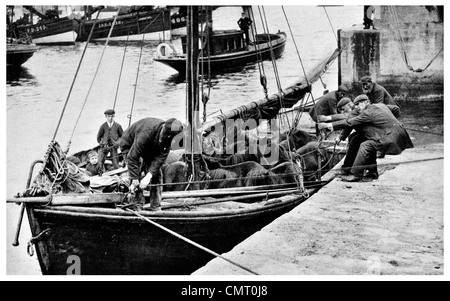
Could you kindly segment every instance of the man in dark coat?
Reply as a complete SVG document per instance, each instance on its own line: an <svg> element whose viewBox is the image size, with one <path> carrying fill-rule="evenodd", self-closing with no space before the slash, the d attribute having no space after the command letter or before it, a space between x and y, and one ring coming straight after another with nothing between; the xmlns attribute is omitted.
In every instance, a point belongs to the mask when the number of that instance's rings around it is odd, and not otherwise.
<svg viewBox="0 0 450 301"><path fill-rule="evenodd" d="M120 124L114 121L115 111L111 109L104 111L104 113L107 121L101 125L97 135L97 142L100 144L101 148L99 152L99 161L103 167L107 156L110 152L114 169L119 168L118 151L118 139L123 135L123 130Z"/></svg>
<svg viewBox="0 0 450 301"><path fill-rule="evenodd" d="M238 26L240 27L240 29L244 31L246 41L246 45L249 45L250 40L249 33L249 29L251 25L253 22L251 19L246 16L244 12L242 12L241 17L237 22Z"/></svg>
<svg viewBox="0 0 450 301"><path fill-rule="evenodd" d="M366 77L362 77L360 81L362 86L362 92L367 95L370 100L371 103L383 103L386 105L394 105L399 106L399 105L393 98L385 88L378 84L372 81L372 78L369 76L364 76Z"/></svg>
<svg viewBox="0 0 450 301"><path fill-rule="evenodd" d="M161 168L167 157L170 151L172 139L177 135L182 132L183 126L181 122L173 118L166 121L156 118L149 117L140 120L131 125L123 134L120 140L120 147L122 152L126 154L126 158L129 174L131 180L130 191L136 191L135 201L139 207L143 206L144 200L142 190L146 188L150 183L155 184L150 189L150 210L157 211L161 210L160 207L162 188L162 175ZM143 172L145 176L141 176Z"/></svg>
<svg viewBox="0 0 450 301"><path fill-rule="evenodd" d="M345 95L349 93L349 89L344 85L340 85L336 91L329 92L320 98L318 100L312 108L310 109L309 114L314 121L318 122L317 116L322 115L332 115L337 114L337 104Z"/></svg>
<svg viewBox="0 0 450 301"><path fill-rule="evenodd" d="M353 182L362 180L364 171L368 166L373 172L377 173L376 168L377 151L383 154L394 155L400 154L405 149L413 147L412 141L403 126L394 116L390 109L385 105L381 103L371 104L367 97L357 97L354 101L355 106L358 106L360 113L356 116L351 116L347 119L330 123L323 123L319 124L319 129L327 128L332 130L350 127L363 134L363 138L358 140L356 145L359 144L356 156L353 163L350 176L342 179L345 181ZM353 141L349 142L355 145Z"/></svg>

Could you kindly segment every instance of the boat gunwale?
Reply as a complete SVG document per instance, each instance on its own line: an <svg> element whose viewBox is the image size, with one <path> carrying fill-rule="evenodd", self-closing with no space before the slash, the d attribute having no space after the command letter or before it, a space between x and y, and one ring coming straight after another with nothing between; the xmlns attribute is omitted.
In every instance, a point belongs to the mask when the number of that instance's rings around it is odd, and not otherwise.
<svg viewBox="0 0 450 301"><path fill-rule="evenodd" d="M165 219L174 220L187 219L198 220L199 218L212 219L239 217L245 215L260 214L261 212L279 210L290 206L299 204L307 199L303 194L296 193L292 193L285 196L269 199L266 203L256 207L215 211L211 212L199 211L161 211L155 212L143 210L138 212L143 216L154 219ZM40 208L38 206L32 209L39 213L47 213L61 215L76 213L80 216L87 217L93 217L97 216L109 219L113 219L117 217L134 217L133 213L128 211L109 208L100 208L81 206L48 206Z"/></svg>

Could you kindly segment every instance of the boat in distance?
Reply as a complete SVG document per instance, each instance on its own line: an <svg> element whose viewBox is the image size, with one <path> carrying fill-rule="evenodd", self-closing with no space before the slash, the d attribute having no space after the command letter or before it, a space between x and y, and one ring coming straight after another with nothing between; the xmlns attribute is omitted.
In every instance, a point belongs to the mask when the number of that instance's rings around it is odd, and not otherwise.
<svg viewBox="0 0 450 301"><path fill-rule="evenodd" d="M137 10L131 10L118 14L117 19L114 17L104 19L92 20L83 20L80 24L79 34L77 40L78 42L87 42L92 26L96 25L92 34L91 41L105 41L109 38L110 41L157 41L159 42L171 39L170 31L171 27L170 10L163 8L154 8L150 6L144 6ZM109 37L109 32L114 22L114 28ZM116 19L115 24L113 19Z"/></svg>
<svg viewBox="0 0 450 301"><path fill-rule="evenodd" d="M7 43L7 65L10 66L20 66L25 63L28 59L32 57L37 50L37 46L31 43L20 43L16 42L11 40L11 41Z"/></svg>
<svg viewBox="0 0 450 301"><path fill-rule="evenodd" d="M284 52L287 36L285 32L279 32L275 34L259 34L255 35L255 40L248 45L245 45L244 32L239 30L228 30L226 31L214 31L211 40L211 46L210 55L202 56L199 59L200 65L205 71L218 72L230 69L236 69L261 60L270 60L273 52L274 59L280 58ZM158 45L157 56L154 61L170 66L181 74L185 74L186 70L185 37L181 37L183 53L179 54L174 46L167 43Z"/></svg>

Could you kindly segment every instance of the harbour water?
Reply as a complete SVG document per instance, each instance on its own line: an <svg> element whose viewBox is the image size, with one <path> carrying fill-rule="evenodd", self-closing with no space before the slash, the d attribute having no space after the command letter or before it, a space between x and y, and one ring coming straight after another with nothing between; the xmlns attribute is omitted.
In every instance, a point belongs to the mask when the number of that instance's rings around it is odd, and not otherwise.
<svg viewBox="0 0 450 301"><path fill-rule="evenodd" d="M126 128L130 125L127 116L131 115L131 122L150 116L166 119L172 117L185 120L185 83L172 68L151 61L156 54L156 45L111 45L105 48L103 44L89 45L72 89L67 107L65 105L85 44L81 43L74 46L54 46L40 47L33 57L20 68L7 70L6 87L7 130L6 137L6 157L7 161L5 199L25 190L30 165L34 160L43 158L49 143L54 136L64 150L71 141L70 153L96 146L96 136L99 126L105 121L103 111L114 106L116 111L116 121ZM269 94L277 93L274 67L278 71L282 88L288 86L303 75L301 62L306 70L316 64L337 47L335 30L362 23L363 6L341 6L324 8L316 6L290 6L285 9L286 17L281 7L269 6L265 10L269 32L284 31L289 34L285 53L275 64L264 62L264 68L268 83ZM260 74L256 64L235 72L215 75L211 78L210 98L207 109L208 114L223 110L227 110L265 97L259 81ZM7 275L41 275L37 257L29 257L26 252L26 244L31 236L26 216L23 221L19 247L12 246L19 210L17 205L5 205L7 226L6 233ZM404 115L412 128L442 133L443 108L439 103L427 107L441 116L424 125L416 118L419 110L407 109L408 115ZM236 22L240 15L240 8L218 9L213 15L216 29L237 28ZM321 80L330 91L337 88L337 60ZM313 89L314 98L322 95L324 87L320 81ZM442 139L440 134L427 139ZM254 6L255 16L259 16L259 10ZM257 27L261 23L257 17ZM292 37L286 18L292 31Z"/></svg>

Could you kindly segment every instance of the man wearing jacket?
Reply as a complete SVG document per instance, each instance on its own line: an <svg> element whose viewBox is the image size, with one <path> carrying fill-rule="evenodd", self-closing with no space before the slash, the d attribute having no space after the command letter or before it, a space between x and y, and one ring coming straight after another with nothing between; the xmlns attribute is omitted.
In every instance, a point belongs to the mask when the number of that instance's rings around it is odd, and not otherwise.
<svg viewBox="0 0 450 301"><path fill-rule="evenodd" d="M162 188L162 175L161 168L167 157L170 151L172 139L177 135L182 132L183 126L181 122L174 118L169 119L165 121L157 118L148 117L140 120L131 125L123 134L120 142L120 146L122 153L126 154L126 158L131 184L129 188L131 192L136 192L135 200L140 210L144 204L143 189L147 188L150 183L155 184L150 189L150 210L155 211L161 210L160 207Z"/></svg>
<svg viewBox="0 0 450 301"><path fill-rule="evenodd" d="M321 97L309 111L309 114L314 121L318 122L317 116L322 115L332 115L337 114L337 104L345 95L349 93L349 89L344 85L339 85L338 90L330 92Z"/></svg>
<svg viewBox="0 0 450 301"><path fill-rule="evenodd" d="M109 109L104 112L107 121L100 126L97 136L97 141L100 145L101 149L99 151L99 161L103 168L108 153L110 153L114 169L119 168L118 151L118 139L123 135L123 130L120 124L114 121L115 111L111 109Z"/></svg>
<svg viewBox="0 0 450 301"><path fill-rule="evenodd" d="M367 95L370 100L371 103L383 103L387 105L394 105L399 106L399 105L384 87L372 81L372 78L369 76L364 76L366 77L362 77L360 81L362 86L362 92Z"/></svg>
<svg viewBox="0 0 450 301"><path fill-rule="evenodd" d="M350 127L363 134L363 138L358 141L359 147L353 147L354 151L358 150L351 169L351 174L342 180L350 182L362 181L364 170L368 168L377 173L376 163L377 151L383 154L394 155L400 154L405 149L413 147L412 141L403 126L394 116L390 109L385 105L381 103L371 104L367 97L362 96L355 98L354 103L359 109L359 114L355 116L350 116L347 119L330 123L320 123L318 128L334 130L346 128ZM353 139L349 144L354 144Z"/></svg>

